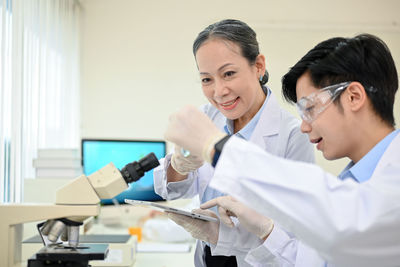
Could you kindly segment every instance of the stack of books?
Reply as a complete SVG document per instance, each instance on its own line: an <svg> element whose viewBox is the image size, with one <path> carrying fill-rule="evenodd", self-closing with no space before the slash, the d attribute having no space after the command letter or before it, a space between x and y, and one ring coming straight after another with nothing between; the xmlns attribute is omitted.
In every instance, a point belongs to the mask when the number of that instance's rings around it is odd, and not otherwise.
<svg viewBox="0 0 400 267"><path fill-rule="evenodd" d="M78 149L39 149L37 158L33 160L33 166L36 170L36 178L74 178L82 175L81 157Z"/></svg>

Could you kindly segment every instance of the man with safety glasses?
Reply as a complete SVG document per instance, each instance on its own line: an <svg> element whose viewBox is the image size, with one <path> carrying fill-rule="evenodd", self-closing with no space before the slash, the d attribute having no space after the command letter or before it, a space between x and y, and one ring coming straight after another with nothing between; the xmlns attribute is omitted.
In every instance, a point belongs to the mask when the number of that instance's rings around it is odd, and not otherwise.
<svg viewBox="0 0 400 267"><path fill-rule="evenodd" d="M221 134L209 120L194 107L187 107L171 116L165 138L212 163L216 169L209 185L230 195L212 200L201 205L203 209L218 205L222 221L232 225L231 215L250 230L262 227L261 220L252 219L255 210L294 234L301 242L293 238L284 243L281 251L263 251L259 247L249 253L248 258L252 264L260 264L272 254L284 266L394 266L398 266L400 261L400 136L394 126L393 106L398 85L398 75L391 53L383 41L372 35L365 34L350 38L333 38L322 42L308 52L282 79L284 97L296 104L302 120L301 130L309 136L310 142L315 143L326 159L332 160L346 157L352 160L337 178L325 172L318 166L277 158L243 140Z"/></svg>

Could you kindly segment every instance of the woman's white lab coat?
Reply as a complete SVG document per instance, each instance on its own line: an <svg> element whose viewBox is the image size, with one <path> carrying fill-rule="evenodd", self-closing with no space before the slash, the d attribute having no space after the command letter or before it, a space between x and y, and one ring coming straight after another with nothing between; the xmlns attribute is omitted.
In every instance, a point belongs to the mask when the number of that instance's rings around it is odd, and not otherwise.
<svg viewBox="0 0 400 267"><path fill-rule="evenodd" d="M285 160L274 156L243 140L233 137L226 143L220 157L210 186L229 194L279 223L288 230L293 233L304 243L318 251L321 256L336 266L361 266L365 267L374 266L400 266L400 133L391 143L381 158L371 178L366 182L359 184L352 179L340 180L336 177L323 171L319 166ZM300 245L299 254L305 245ZM312 249L308 248L308 252L312 253Z"/></svg>
<svg viewBox="0 0 400 267"><path fill-rule="evenodd" d="M314 162L314 151L306 135L301 133L299 128L300 124L299 120L279 106L272 92L264 109L249 141L253 143L263 150L280 157L307 162ZM166 171L170 163L171 153L165 159L160 161L161 165L154 170L154 181L156 193L166 199L191 198L198 194L202 203L211 199L222 195L221 192L209 188L208 185L214 173L214 168L209 164L205 164L196 171L190 173L185 181L173 182L167 183ZM274 251L278 251L282 250L282 246L290 246L292 239L290 235L278 227L274 227L273 234L278 241L274 242L268 242L268 240L263 244L257 237L251 234L239 225L233 229L225 227L221 225L218 242L217 246L211 246L212 255L235 255L237 258L238 266L250 266L243 260L249 250L258 246L263 245L268 249ZM226 118L216 108L209 104L204 106L203 111L208 115L222 132L226 123ZM204 266L203 258L204 244L203 242L198 243L195 255L195 266ZM274 257L271 253L271 262L274 262ZM286 240L283 242L277 242L280 240ZM296 253L295 249L290 253Z"/></svg>

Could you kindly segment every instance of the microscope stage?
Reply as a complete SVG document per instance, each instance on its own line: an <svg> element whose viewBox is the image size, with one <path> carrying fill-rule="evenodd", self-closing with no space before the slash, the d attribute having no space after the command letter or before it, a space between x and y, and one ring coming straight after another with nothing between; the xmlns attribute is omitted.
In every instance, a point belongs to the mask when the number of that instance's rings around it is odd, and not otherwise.
<svg viewBox="0 0 400 267"><path fill-rule="evenodd" d="M96 260L103 260L106 258L108 251L108 244L82 244L77 248L73 248L65 246L60 245L56 245L48 246L42 248L32 257L28 261L28 266L42 266L40 265L35 265L35 263L40 262L69 262L69 263L73 262L86 264L81 266L87 266L87 261Z"/></svg>

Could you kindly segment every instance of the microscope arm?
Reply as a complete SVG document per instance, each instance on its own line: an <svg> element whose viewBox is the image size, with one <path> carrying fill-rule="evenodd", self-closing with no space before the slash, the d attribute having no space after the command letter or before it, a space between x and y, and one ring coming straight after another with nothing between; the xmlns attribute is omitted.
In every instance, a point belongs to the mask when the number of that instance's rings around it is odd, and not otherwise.
<svg viewBox="0 0 400 267"><path fill-rule="evenodd" d="M23 233L22 229L23 223L39 221L49 219L53 219L68 216L94 216L98 214L100 209L99 205L81 205L83 206L67 205L41 204L0 204L0 214L4 214L3 215L0 221L0 266L15 266L21 259L22 233Z"/></svg>

